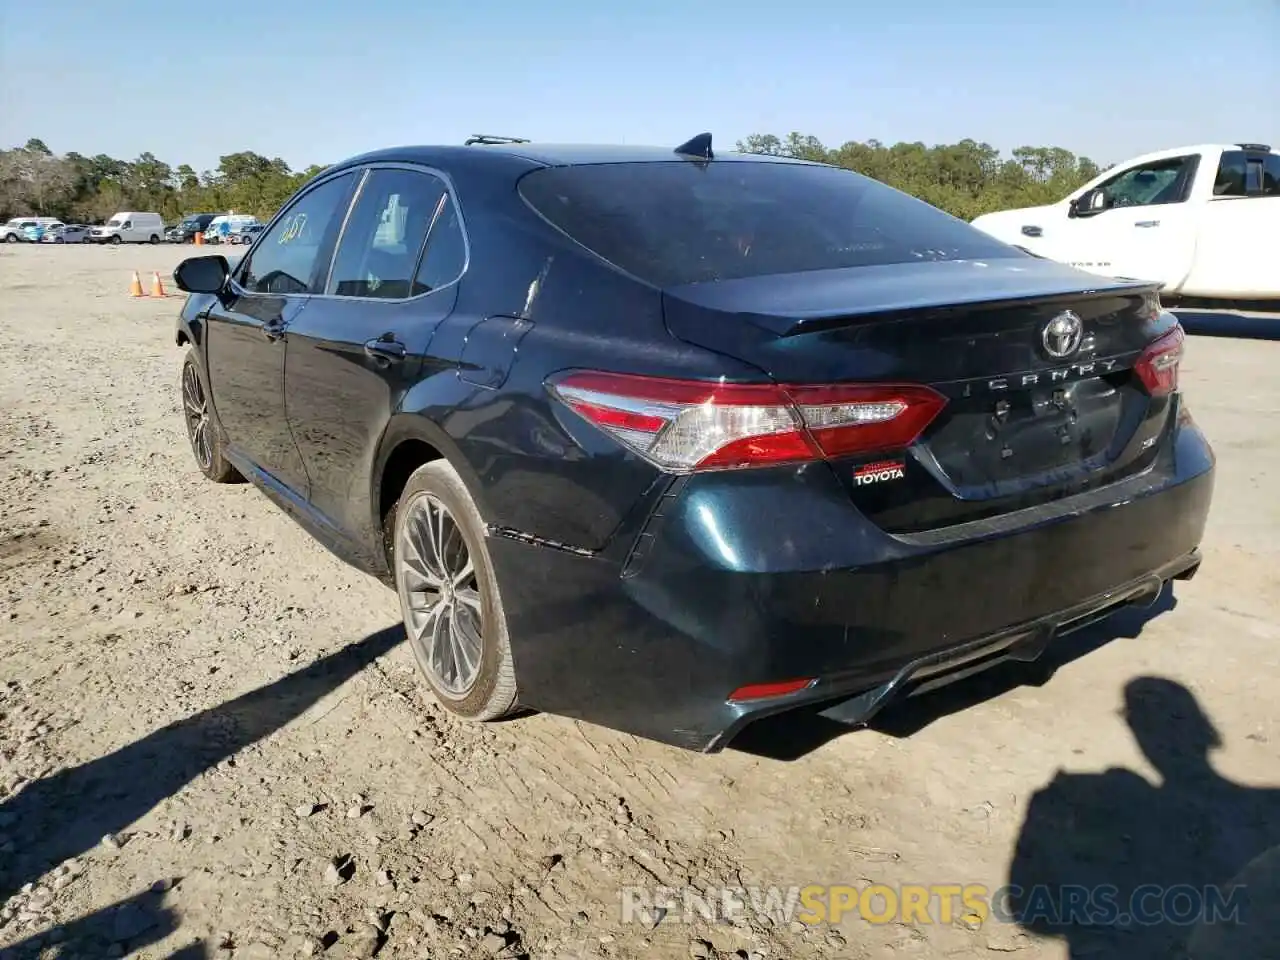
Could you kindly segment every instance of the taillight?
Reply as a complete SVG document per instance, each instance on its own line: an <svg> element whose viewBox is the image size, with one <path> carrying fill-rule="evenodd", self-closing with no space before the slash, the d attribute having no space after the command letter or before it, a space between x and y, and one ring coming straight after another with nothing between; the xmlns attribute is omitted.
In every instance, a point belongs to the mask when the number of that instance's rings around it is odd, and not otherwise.
<svg viewBox="0 0 1280 960"><path fill-rule="evenodd" d="M692 381L598 372L576 372L552 382L551 391L566 405L634 451L668 472L776 465L905 448L914 442L944 406L947 400L927 386L876 384L801 386Z"/></svg>
<svg viewBox="0 0 1280 960"><path fill-rule="evenodd" d="M1155 397L1166 396L1176 391L1178 384L1178 372L1183 353L1185 333L1179 324L1172 330L1149 345L1138 358L1135 364L1135 371L1150 394Z"/></svg>

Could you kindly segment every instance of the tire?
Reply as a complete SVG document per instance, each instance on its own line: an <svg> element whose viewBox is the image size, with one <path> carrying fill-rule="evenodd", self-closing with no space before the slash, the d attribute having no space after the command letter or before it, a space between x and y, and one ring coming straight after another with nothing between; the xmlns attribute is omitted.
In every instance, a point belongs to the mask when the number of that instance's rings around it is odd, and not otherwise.
<svg viewBox="0 0 1280 960"><path fill-rule="evenodd" d="M20 241L16 234L10 234L6 235L5 239L7 243L16 243Z"/></svg>
<svg viewBox="0 0 1280 960"><path fill-rule="evenodd" d="M156 235L152 234L149 239L149 243L154 244L152 245L160 243L160 238Z"/></svg>
<svg viewBox="0 0 1280 960"><path fill-rule="evenodd" d="M447 461L437 460L424 465L412 474L387 522L392 568L408 640L423 676L439 703L455 716L474 721L492 721L516 712L517 684L497 578L486 547L484 523L462 480ZM434 547L436 531L443 531L443 565ZM433 575L438 582L453 581L443 590L432 590L427 584ZM465 650L462 669L457 666L457 650ZM462 571L459 576L439 577L444 572ZM436 612L434 616L423 612L425 606Z"/></svg>
<svg viewBox="0 0 1280 960"><path fill-rule="evenodd" d="M110 241L112 245L118 245L122 243L121 235L117 234L112 236Z"/></svg>
<svg viewBox="0 0 1280 960"><path fill-rule="evenodd" d="M180 388L180 395L188 437L197 465L206 478L216 483L233 483L242 481L242 477L224 457L225 438L208 402L209 391L193 349L189 349L184 358Z"/></svg>

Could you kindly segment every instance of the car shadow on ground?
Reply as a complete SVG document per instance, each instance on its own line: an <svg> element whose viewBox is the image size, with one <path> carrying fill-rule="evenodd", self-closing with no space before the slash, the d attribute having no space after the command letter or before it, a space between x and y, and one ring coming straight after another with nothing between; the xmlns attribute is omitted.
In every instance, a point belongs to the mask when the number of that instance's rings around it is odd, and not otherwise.
<svg viewBox="0 0 1280 960"><path fill-rule="evenodd" d="M1177 601L1168 583L1150 607L1128 607L1095 624L1054 640L1037 661L1030 663L1007 661L940 689L889 705L869 723L869 729L898 738L907 738L941 718L964 711L1022 686L1041 686L1050 680L1058 668L1085 656L1116 639L1137 637L1150 620L1175 608ZM729 744L730 749L776 760L797 760L839 737L856 733L857 729L819 715L828 704L816 708L769 717L751 724Z"/></svg>
<svg viewBox="0 0 1280 960"><path fill-rule="evenodd" d="M1221 737L1191 691L1173 680L1146 676L1129 681L1124 690L1124 716L1140 749L1157 775L1154 780L1124 767L1085 773L1060 772L1031 798L1009 870L1009 884L987 922L1012 923L1039 936L1058 939L1067 947L1067 957L1100 960L1263 960L1280 956L1280 788L1250 787L1225 779L1210 766L1210 751L1223 745Z"/></svg>
<svg viewBox="0 0 1280 960"><path fill-rule="evenodd" d="M1171 311L1176 315L1186 332L1191 335L1245 339L1280 340L1280 314L1270 315L1188 308L1175 309Z"/></svg>
<svg viewBox="0 0 1280 960"><path fill-rule="evenodd" d="M370 635L295 672L234 699L168 725L108 755L56 773L29 784L0 805L0 821L18 844L13 856L0 864L0 904L62 863L94 848L108 835L117 835L202 773L286 725L405 639L400 625ZM92 941L79 952L106 956L104 944L125 944L131 952L163 938L175 929L175 920L163 904L163 889L156 888L66 924L61 931L69 942L75 935ZM195 945L174 956L185 959L202 955L188 951L204 948ZM34 936L10 949L36 946Z"/></svg>

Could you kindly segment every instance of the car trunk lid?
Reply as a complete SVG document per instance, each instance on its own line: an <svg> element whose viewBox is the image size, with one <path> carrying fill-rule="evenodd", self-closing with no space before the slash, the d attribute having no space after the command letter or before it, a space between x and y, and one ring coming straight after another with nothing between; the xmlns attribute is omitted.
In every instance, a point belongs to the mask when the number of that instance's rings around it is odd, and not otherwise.
<svg viewBox="0 0 1280 960"><path fill-rule="evenodd" d="M1152 462L1167 415L1168 399L1151 396L1133 369L1146 347L1177 323L1159 309L1153 286L1097 279L1048 261L1021 258L987 262L959 261L883 265L758 277L669 288L664 293L664 313L670 332L679 339L753 363L781 384L924 383L948 398L946 406L908 451L833 461L832 466L858 507L891 532L915 532L996 515L1058 498L1134 474Z"/></svg>

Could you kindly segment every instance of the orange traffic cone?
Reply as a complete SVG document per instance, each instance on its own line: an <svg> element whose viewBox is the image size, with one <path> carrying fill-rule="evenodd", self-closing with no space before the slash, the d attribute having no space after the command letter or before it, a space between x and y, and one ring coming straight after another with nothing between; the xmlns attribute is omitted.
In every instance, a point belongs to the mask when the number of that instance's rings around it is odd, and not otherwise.
<svg viewBox="0 0 1280 960"><path fill-rule="evenodd" d="M204 245L204 241L203 232L197 231L194 235L194 245L199 246Z"/></svg>
<svg viewBox="0 0 1280 960"><path fill-rule="evenodd" d="M130 287L130 296L136 298L143 297L144 294L138 273L135 269L132 276L132 281Z"/></svg>
<svg viewBox="0 0 1280 960"><path fill-rule="evenodd" d="M167 296L160 278L158 272L153 272L153 283L152 281L150 296L153 297L163 298Z"/></svg>

